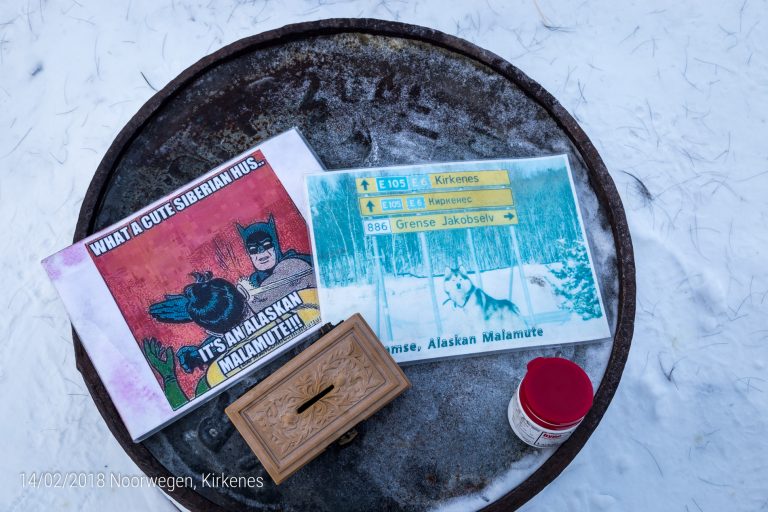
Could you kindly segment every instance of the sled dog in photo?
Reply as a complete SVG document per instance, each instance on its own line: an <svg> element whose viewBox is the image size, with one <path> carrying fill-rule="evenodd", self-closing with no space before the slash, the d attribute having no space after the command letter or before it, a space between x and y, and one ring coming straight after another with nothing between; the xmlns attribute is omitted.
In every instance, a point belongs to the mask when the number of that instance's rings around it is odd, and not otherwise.
<svg viewBox="0 0 768 512"><path fill-rule="evenodd" d="M484 291L473 284L463 265L456 268L445 267L444 289L448 297L444 303L451 302L454 308L461 308L469 317L480 318L493 325L508 326L512 323L523 323L518 307L510 300L493 298Z"/></svg>

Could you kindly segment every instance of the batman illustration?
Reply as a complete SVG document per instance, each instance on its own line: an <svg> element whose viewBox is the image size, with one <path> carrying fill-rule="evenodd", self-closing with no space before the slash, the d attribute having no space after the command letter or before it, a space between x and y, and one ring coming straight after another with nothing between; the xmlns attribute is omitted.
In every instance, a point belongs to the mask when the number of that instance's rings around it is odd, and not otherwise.
<svg viewBox="0 0 768 512"><path fill-rule="evenodd" d="M292 249L283 252L280 246L274 218L271 214L267 221L254 223L245 227L237 224L237 230L255 270L249 276L241 278L236 286L223 278L214 278L211 271L191 273L194 282L184 287L181 294L166 295L164 300L150 305L147 312L156 320L165 323L181 323L194 322L210 334L197 346L183 346L177 351L176 356L183 371L188 373L205 366L199 350L242 322L291 292L316 287L310 255L299 253ZM163 377L165 393L174 410L188 401L175 378L176 365L172 348L164 348L159 341L153 338L143 340L143 350L152 367ZM196 387L195 396L202 394L210 388L204 375Z"/></svg>
<svg viewBox="0 0 768 512"><path fill-rule="evenodd" d="M257 223L244 227L238 224L237 229L253 264L255 270L249 278L249 284L255 288L261 287L267 281L274 281L273 274L285 276L286 272L280 269L287 264L294 270L311 270L311 255L297 253L293 248L283 253L280 246L273 216L271 214L267 222Z"/></svg>

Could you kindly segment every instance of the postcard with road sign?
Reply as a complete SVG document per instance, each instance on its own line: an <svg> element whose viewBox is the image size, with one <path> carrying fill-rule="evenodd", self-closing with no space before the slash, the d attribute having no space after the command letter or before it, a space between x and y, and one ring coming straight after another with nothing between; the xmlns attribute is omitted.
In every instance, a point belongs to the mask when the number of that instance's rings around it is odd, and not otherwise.
<svg viewBox="0 0 768 512"><path fill-rule="evenodd" d="M446 163L331 172L306 176L310 225L322 320L335 323L359 311L366 317L393 357L400 363L608 338L610 334L566 155L539 158Z"/></svg>

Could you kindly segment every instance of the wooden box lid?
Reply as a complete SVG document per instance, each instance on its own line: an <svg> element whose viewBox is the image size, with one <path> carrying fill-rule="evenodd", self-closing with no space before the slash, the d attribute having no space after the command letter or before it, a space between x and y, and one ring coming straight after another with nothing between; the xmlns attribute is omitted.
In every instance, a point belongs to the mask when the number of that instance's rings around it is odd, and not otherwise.
<svg viewBox="0 0 768 512"><path fill-rule="evenodd" d="M369 417L410 387L410 382L362 317L358 313L342 323L249 391L226 409L227 414L277 485L317 456L329 445L361 421Z"/></svg>

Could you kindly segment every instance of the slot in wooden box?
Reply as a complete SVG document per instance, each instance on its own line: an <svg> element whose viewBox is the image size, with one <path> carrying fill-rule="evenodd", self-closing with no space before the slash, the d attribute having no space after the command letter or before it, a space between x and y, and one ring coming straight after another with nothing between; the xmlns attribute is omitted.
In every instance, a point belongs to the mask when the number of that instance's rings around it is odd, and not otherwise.
<svg viewBox="0 0 768 512"><path fill-rule="evenodd" d="M358 313L342 323L249 391L226 409L227 414L277 485L317 456L343 434L373 414L410 387L410 382L362 317Z"/></svg>

